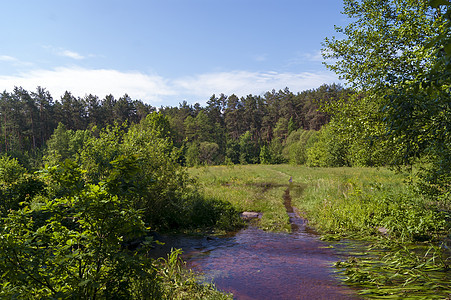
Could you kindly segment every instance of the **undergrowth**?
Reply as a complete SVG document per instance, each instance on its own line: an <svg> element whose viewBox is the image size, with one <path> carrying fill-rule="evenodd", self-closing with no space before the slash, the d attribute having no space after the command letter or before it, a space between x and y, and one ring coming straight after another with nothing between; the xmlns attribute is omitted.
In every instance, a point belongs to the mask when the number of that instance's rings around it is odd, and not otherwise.
<svg viewBox="0 0 451 300"><path fill-rule="evenodd" d="M232 295L230 294L218 291L213 284L200 283L199 276L185 266L185 262L180 257L181 253L181 249L173 249L167 257L168 258L161 258L156 261L157 276L161 284L162 293L161 294L161 299L176 300L209 299L214 300L229 299L233 299Z"/></svg>

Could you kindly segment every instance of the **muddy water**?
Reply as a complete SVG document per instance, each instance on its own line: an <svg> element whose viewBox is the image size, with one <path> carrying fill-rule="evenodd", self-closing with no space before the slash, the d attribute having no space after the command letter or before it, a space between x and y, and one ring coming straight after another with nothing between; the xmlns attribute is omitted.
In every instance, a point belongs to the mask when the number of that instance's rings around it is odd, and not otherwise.
<svg viewBox="0 0 451 300"><path fill-rule="evenodd" d="M211 238L199 237L195 238L179 237L167 242L173 246L182 248L184 252L184 257L189 267L204 274L204 281L214 283L218 289L233 293L235 299L357 299L355 292L341 284L333 274L335 270L332 266L333 262L340 260L338 255L324 243L320 241L318 235L311 229L305 223L291 206L291 200L288 189L284 196L284 203L289 216L292 229L292 233L282 233L266 232L254 226L250 226L232 235L219 238Z"/></svg>

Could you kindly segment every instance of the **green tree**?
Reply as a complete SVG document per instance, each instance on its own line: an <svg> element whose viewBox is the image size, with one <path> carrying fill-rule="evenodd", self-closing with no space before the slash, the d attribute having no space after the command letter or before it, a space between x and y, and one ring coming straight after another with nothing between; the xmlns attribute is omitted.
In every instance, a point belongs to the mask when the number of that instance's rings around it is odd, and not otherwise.
<svg viewBox="0 0 451 300"><path fill-rule="evenodd" d="M352 20L346 28L336 27L336 31L346 37L344 39L332 38L325 38L323 55L327 59L338 59L331 63L325 63L329 68L337 73L354 87L364 90L374 90L384 92L387 84L395 84L407 79L415 78L417 74L422 73L431 68L432 58L432 51L424 51L424 46L429 42L430 38L439 34L443 27L443 17L436 14L434 10L429 7L427 1L405 0L385 0L381 1L365 0L344 0L344 13Z"/></svg>
<svg viewBox="0 0 451 300"><path fill-rule="evenodd" d="M259 152L258 146L252 139L252 137L250 131L246 131L243 135L241 135L239 142L240 153L240 157L239 158L240 164L247 164L252 163L250 164L258 163L260 150Z"/></svg>
<svg viewBox="0 0 451 300"><path fill-rule="evenodd" d="M6 155L2 155L0 158L0 217L6 216L7 211L14 209L18 209L22 201L29 200L39 193L41 193L43 188L42 182L36 178L36 176L28 174L26 170L17 160Z"/></svg>
<svg viewBox="0 0 451 300"><path fill-rule="evenodd" d="M186 155L185 153L187 167L188 166L191 167L200 165L199 154L199 147L198 143L194 142L193 143L189 143L187 146Z"/></svg>
<svg viewBox="0 0 451 300"><path fill-rule="evenodd" d="M50 164L52 166L60 163L67 159L78 161L80 155L86 142L87 142L91 135L91 132L87 130L67 130L64 124L59 123L53 134L47 142L47 149L45 150L44 163Z"/></svg>
<svg viewBox="0 0 451 300"><path fill-rule="evenodd" d="M226 107L224 111L224 120L228 135L230 139L237 141L244 132L244 125L242 121L243 119L243 109L242 104L239 98L235 95L228 96Z"/></svg>
<svg viewBox="0 0 451 300"><path fill-rule="evenodd" d="M259 156L261 165L262 164L271 164L271 154L268 147L265 145L263 145L260 149L260 154Z"/></svg>
<svg viewBox="0 0 451 300"><path fill-rule="evenodd" d="M159 291L151 286L156 287L156 277L150 261L144 256L127 250L124 245L130 240L143 235L146 230L138 212L126 198L109 193L106 188L109 183L97 185L86 184L81 180L82 170L71 164L49 168L41 173L45 181L56 182L54 186L58 186L71 192L56 198L39 197L39 205L26 206L21 209L11 211L1 220L0 239L0 270L4 282L0 294L2 298L38 299L51 298L68 298L89 299L114 297L121 299L143 298L150 291L156 295ZM137 282L148 283L148 290L137 289Z"/></svg>
<svg viewBox="0 0 451 300"><path fill-rule="evenodd" d="M273 133L274 133L274 137L280 139L283 143L287 137L289 133L288 130L289 122L286 118L282 117L277 121L277 122L274 128Z"/></svg>
<svg viewBox="0 0 451 300"><path fill-rule="evenodd" d="M282 151L283 157L284 155L285 160L292 164L305 164L307 159L307 150L311 145L315 135L317 134L317 131L309 130L297 129L299 130L294 131L288 136L285 147Z"/></svg>
<svg viewBox="0 0 451 300"><path fill-rule="evenodd" d="M426 185L436 186L438 191L445 194L449 192L449 180L450 168L449 159L451 140L449 133L451 126L449 81L450 41L450 2L446 0L419 1L409 0L388 0L380 1L360 0L345 0L344 12L353 20L346 28L337 28L338 32L344 34L345 38L340 40L335 38L325 40L324 57L338 59L327 65L354 87L363 91L372 98L374 111L367 112L377 121L385 123L387 137L396 140L397 146L393 162L397 165L410 164L421 158L435 166L422 176Z"/></svg>
<svg viewBox="0 0 451 300"><path fill-rule="evenodd" d="M201 142L199 145L199 159L200 163L208 165L211 165L215 163L218 155L219 148L218 144L210 142Z"/></svg>

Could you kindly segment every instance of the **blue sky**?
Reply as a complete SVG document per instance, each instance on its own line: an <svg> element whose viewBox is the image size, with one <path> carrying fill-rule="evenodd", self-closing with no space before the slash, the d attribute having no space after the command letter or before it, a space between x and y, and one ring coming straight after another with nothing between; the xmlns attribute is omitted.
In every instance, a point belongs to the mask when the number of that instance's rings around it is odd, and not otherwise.
<svg viewBox="0 0 451 300"><path fill-rule="evenodd" d="M336 75L330 72L323 66L320 52L324 38L335 35L334 25L345 25L347 19L342 13L342 0L309 1L303 0L126 0L83 0L33 1L15 0L2 2L2 16L0 20L0 90L11 91L17 85L33 92L37 86L45 87L56 100L67 90L80 97L90 93L102 98L109 93L119 98L126 93L133 99L140 99L154 106L175 106L184 100L193 104L197 102L204 104L213 93L243 96L250 94L259 95L267 91L288 87L293 92L319 87L323 83L339 82Z"/></svg>

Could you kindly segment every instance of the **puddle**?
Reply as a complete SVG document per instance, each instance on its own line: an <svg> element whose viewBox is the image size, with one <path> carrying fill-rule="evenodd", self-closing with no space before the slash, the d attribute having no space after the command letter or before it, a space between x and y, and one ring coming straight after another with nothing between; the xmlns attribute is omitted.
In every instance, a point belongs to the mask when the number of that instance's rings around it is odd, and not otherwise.
<svg viewBox="0 0 451 300"><path fill-rule="evenodd" d="M183 248L183 256L189 268L202 273L204 282L213 282L219 290L230 292L234 294L235 299L358 299L354 290L341 284L334 274L336 270L331 264L341 259L333 249L327 248L327 244L319 240L319 236L314 232L291 206L291 199L288 188L284 196L284 203L290 218L292 233L284 233L266 232L254 226L250 226L234 234L223 237L188 237L184 236L172 237L165 241L167 247Z"/></svg>

